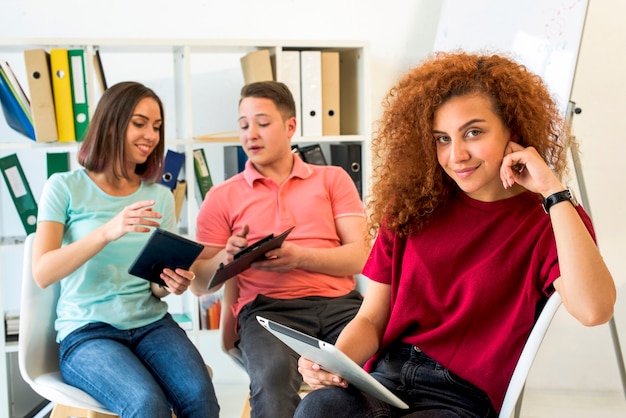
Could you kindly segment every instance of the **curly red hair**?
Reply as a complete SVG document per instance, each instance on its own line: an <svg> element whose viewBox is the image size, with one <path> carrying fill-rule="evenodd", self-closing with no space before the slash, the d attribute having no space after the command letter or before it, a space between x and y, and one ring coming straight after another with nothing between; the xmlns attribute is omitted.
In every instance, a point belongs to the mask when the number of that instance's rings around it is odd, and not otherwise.
<svg viewBox="0 0 626 418"><path fill-rule="evenodd" d="M429 220L434 211L446 203L452 191L457 187L438 164L435 141L432 134L433 120L436 110L450 98L470 94L483 94L491 99L495 111L510 130L512 139L524 147L533 146L560 177L564 174L567 166L565 151L570 141L566 126L555 101L540 77L532 73L524 66L503 55L473 54L461 52L431 54L422 64L406 73L389 92L383 103L384 111L372 141L373 167L373 185L368 204L370 233L374 235L381 224L398 235L406 236L421 230Z"/></svg>

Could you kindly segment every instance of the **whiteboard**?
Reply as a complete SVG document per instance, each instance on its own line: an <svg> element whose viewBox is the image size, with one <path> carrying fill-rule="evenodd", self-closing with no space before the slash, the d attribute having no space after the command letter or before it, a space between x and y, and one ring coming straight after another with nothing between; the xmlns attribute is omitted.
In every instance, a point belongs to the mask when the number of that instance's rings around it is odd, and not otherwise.
<svg viewBox="0 0 626 418"><path fill-rule="evenodd" d="M565 116L569 102L588 4L586 0L443 0L433 51L448 51L460 48L468 52L503 52L542 77Z"/></svg>

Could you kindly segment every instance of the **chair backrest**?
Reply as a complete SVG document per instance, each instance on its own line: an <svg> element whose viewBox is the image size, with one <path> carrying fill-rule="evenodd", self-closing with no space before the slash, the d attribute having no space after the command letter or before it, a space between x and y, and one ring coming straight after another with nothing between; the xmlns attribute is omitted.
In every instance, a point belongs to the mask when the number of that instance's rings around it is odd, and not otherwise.
<svg viewBox="0 0 626 418"><path fill-rule="evenodd" d="M31 385L35 378L43 374L59 370L58 359L58 347L54 325L56 317L56 306L59 295L60 286L58 282L45 289L40 288L36 283L32 275L32 268L31 263L34 234L30 234L26 239L24 246L24 252L21 294L18 354L19 369L24 380Z"/></svg>
<svg viewBox="0 0 626 418"><path fill-rule="evenodd" d="M541 344L549 326L562 301L558 293L554 292L547 301L532 329L518 361L506 392L504 400L499 416L501 418L509 418L514 410L522 392L529 372Z"/></svg>

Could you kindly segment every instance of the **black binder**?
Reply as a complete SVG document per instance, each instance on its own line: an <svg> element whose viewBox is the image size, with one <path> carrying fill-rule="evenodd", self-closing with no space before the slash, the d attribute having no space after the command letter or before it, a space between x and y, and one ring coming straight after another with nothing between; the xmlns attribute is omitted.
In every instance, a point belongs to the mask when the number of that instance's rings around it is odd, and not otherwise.
<svg viewBox="0 0 626 418"><path fill-rule="evenodd" d="M316 165L327 165L327 162L322 150L320 144L314 144L312 145L299 147L300 154L305 162Z"/></svg>
<svg viewBox="0 0 626 418"><path fill-rule="evenodd" d="M361 198L363 198L362 185L362 180L361 145L357 143L341 143L337 144L331 144L331 164L342 167L350 176L354 182Z"/></svg>

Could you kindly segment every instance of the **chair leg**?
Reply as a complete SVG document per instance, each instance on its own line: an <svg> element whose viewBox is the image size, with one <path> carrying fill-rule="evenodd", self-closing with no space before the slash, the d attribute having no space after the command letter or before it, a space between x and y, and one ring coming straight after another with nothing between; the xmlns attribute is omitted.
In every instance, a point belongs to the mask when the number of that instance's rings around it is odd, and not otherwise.
<svg viewBox="0 0 626 418"><path fill-rule="evenodd" d="M519 418L520 416L522 404L523 397L524 393L525 385L521 388L520 394L515 405L514 412L514 418Z"/></svg>
<svg viewBox="0 0 626 418"><path fill-rule="evenodd" d="M68 405L55 404L49 418L68 418L72 417L79 418L110 418L115 417L112 415L99 413L99 412L84 409L67 406Z"/></svg>
<svg viewBox="0 0 626 418"><path fill-rule="evenodd" d="M241 414L241 418L250 418L251 416L250 397L250 393L248 392L245 399L244 404L244 406Z"/></svg>

